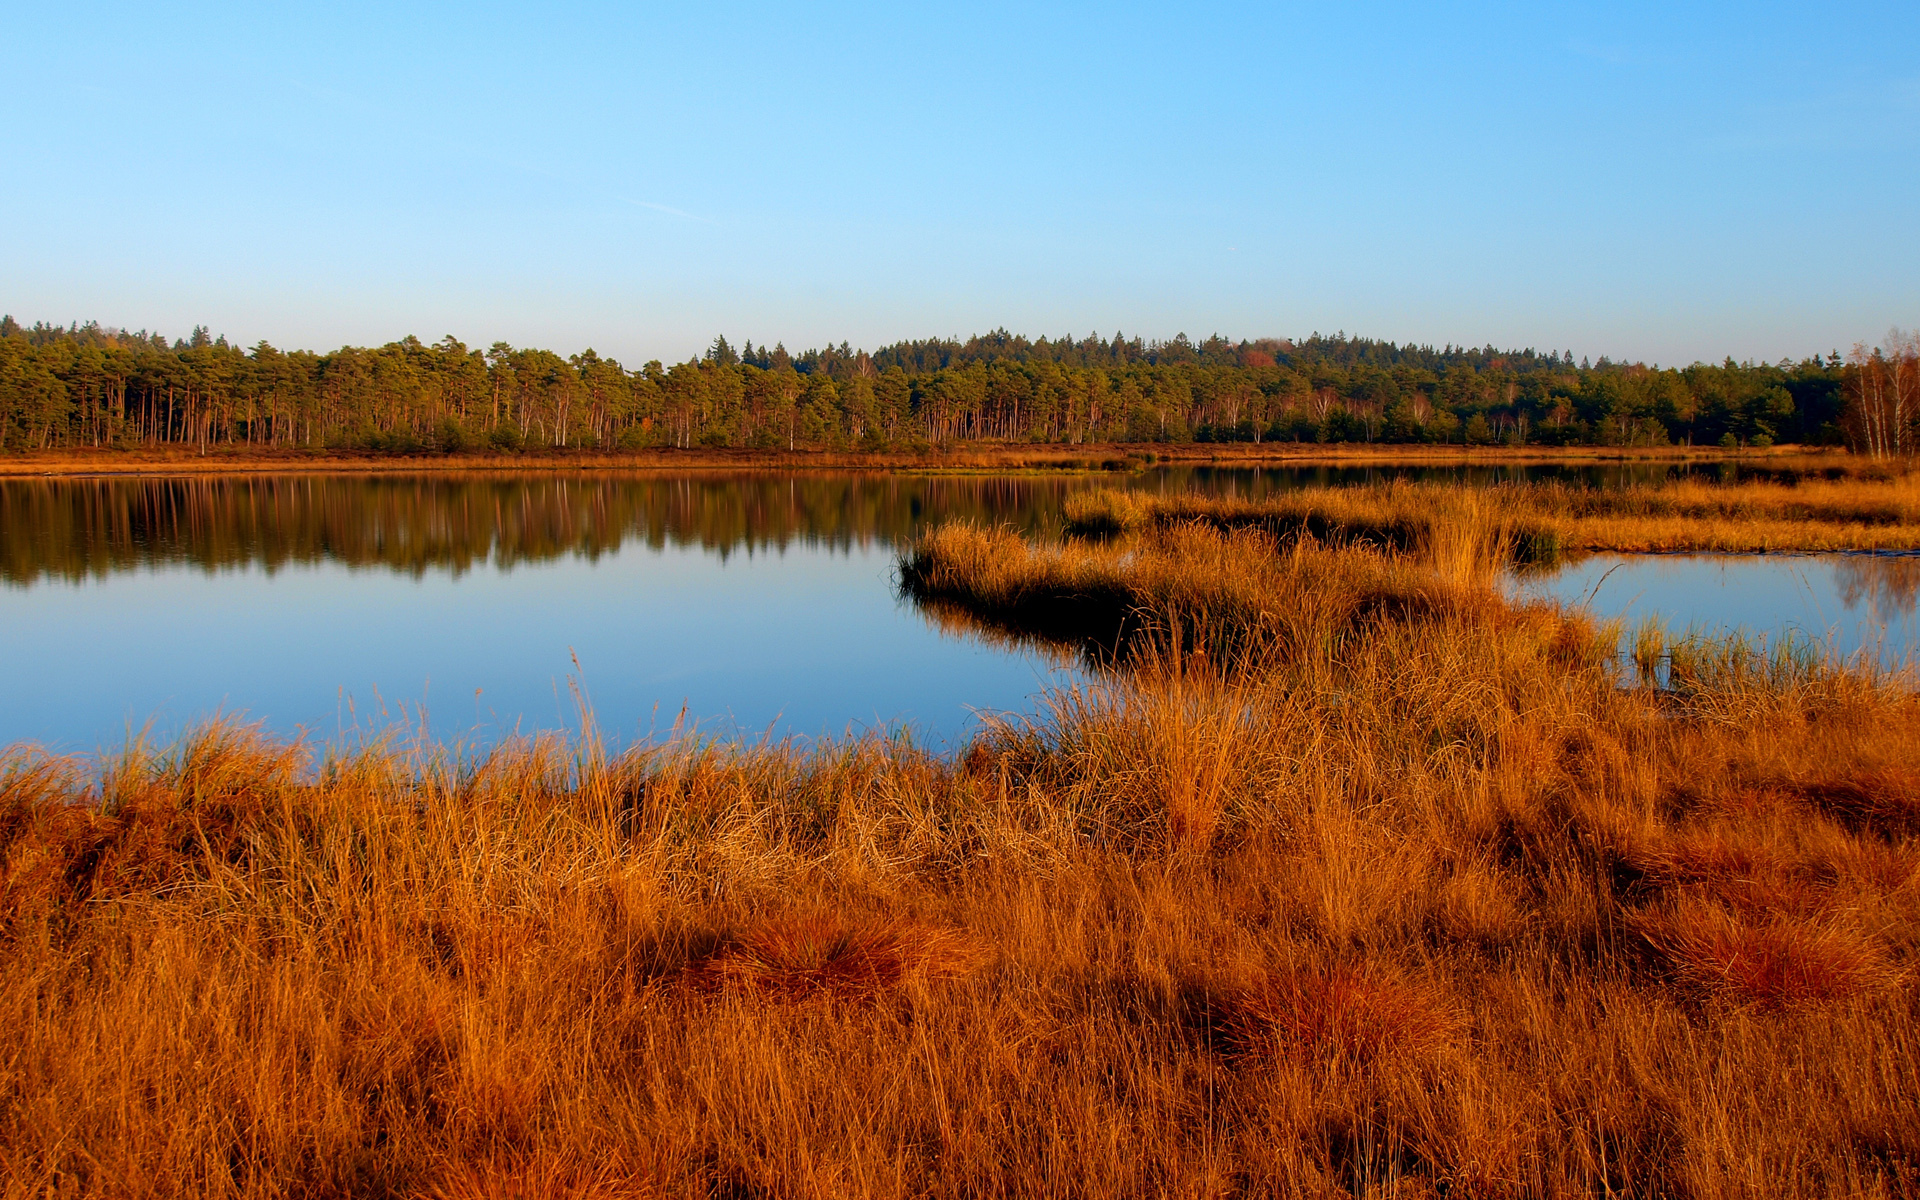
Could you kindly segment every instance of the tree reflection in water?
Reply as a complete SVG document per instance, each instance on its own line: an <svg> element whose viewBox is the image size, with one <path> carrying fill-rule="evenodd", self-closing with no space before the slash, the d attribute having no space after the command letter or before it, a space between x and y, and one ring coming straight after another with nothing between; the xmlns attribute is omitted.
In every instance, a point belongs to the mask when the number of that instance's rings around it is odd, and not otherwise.
<svg viewBox="0 0 1920 1200"><path fill-rule="evenodd" d="M1835 576L1840 596L1849 609L1857 609L1864 601L1876 621L1887 622L1899 616L1912 616L1916 609L1916 597L1920 595L1920 555L1859 554L1842 556L1835 564Z"/></svg>
<svg viewBox="0 0 1920 1200"><path fill-rule="evenodd" d="M504 568L574 555L594 559L634 539L654 548L698 546L725 556L804 544L846 547L901 543L930 523L959 517L1044 534L1058 529L1061 500L1071 490L1120 486L1166 494L1194 492L1257 498L1298 487L1364 485L1396 478L1484 484L1553 478L1606 488L1654 482L1690 468L1657 464L1465 467L1381 463L1367 466L1229 468L1178 465L1133 472L974 474L820 472L452 472L0 479L0 582L22 586L44 578L74 581L160 565L188 564L210 571L251 564L268 570L329 561L420 576L431 570L462 574L481 564Z"/></svg>

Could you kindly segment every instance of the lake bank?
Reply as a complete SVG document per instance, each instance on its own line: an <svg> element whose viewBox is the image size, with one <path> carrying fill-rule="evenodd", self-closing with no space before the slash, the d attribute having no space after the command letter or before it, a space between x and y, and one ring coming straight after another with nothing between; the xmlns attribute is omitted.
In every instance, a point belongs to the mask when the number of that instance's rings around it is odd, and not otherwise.
<svg viewBox="0 0 1920 1200"><path fill-rule="evenodd" d="M517 472L738 470L743 471L865 471L890 472L1125 471L1156 464L1238 467L1390 464L1480 466L1612 464L1735 464L1805 471L1870 469L1872 463L1833 448L1785 446L1740 450L1675 446L1651 448L1374 445L1271 442L1267 443L1046 445L970 444L935 450L874 452L705 449L614 452L556 450L491 453L386 455L347 450L285 450L220 448L205 454L167 450L70 450L0 454L0 477L64 475L513 471Z"/></svg>
<svg viewBox="0 0 1920 1200"><path fill-rule="evenodd" d="M1481 520L1538 523L1570 562L1605 541L1734 548L1896 547L1920 538L1920 495L1905 478L1703 484L1741 467L1667 465L1215 467L1159 464L1126 473L638 471L331 472L35 477L0 479L0 659L39 684L0 697L0 742L31 739L74 751L123 745L133 730L168 742L212 712L247 713L274 734L328 740L401 718L480 747L520 733L580 728L570 688L585 685L607 736L625 745L685 720L722 739L842 736L848 729L907 728L934 744L955 745L985 712L1021 711L1056 667L895 595L893 557L931 525L960 520L1054 542L1072 518L1121 497L1145 510L1266 532L1416 549L1431 542L1435 520L1477 505ZM1840 630L1840 648L1879 644L1887 661L1904 661L1914 641L1905 562L1818 562L1740 575L1757 586L1738 596L1697 585L1674 592L1676 624L1692 624L1722 598L1753 632ZM1628 604L1610 590L1602 616Z"/></svg>
<svg viewBox="0 0 1920 1200"><path fill-rule="evenodd" d="M822 746L721 746L685 737L610 753L588 739L517 741L471 758L429 741L316 752L227 725L111 761L104 776L18 748L0 756L1 1014L15 1037L0 1091L0 1171L101 1193L138 1178L157 1194L470 1195L1151 1194L1194 1179L1253 1194L1659 1194L1895 1197L1910 1189L1919 1139L1920 707L1900 679L1730 647L1654 677L1623 674L1610 642L1578 613L1501 598L1486 554L1440 562L1360 547L1280 550L1252 531L1148 530L1149 548L978 545L951 526L921 546L957 621L980 619L993 636L1079 639L1088 629L1033 627L1034 599L1102 585L1163 612L1132 639L1127 669L981 731L948 755L873 733Z"/></svg>

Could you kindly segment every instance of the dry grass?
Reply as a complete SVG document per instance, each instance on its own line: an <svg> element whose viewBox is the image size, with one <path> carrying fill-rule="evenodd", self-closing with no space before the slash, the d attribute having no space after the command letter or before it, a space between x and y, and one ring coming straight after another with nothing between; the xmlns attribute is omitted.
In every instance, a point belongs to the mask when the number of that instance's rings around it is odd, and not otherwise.
<svg viewBox="0 0 1920 1200"><path fill-rule="evenodd" d="M640 1200L658 1193L632 1179L622 1179L603 1165L592 1165L573 1155L536 1153L529 1155L491 1153L471 1161L450 1161L441 1168L439 1180L424 1192L423 1200Z"/></svg>
<svg viewBox="0 0 1920 1200"><path fill-rule="evenodd" d="M1111 534L1151 527L1205 526L1222 531L1257 531L1282 544L1306 538L1322 544L1420 553L1429 566L1446 571L1461 554L1474 569L1487 565L1490 552L1500 559L1549 560L1560 552L1553 529L1517 509L1512 496L1527 489L1395 483L1374 487L1324 487L1285 492L1256 501L1181 493L1165 497L1107 490L1076 494L1063 505L1068 530L1080 534Z"/></svg>
<svg viewBox="0 0 1920 1200"><path fill-rule="evenodd" d="M228 725L94 771L16 748L1 763L0 1176L6 1195L322 1197L1407 1195L1904 1196L1920 1188L1920 851L1910 817L1920 759L1920 703L1890 680L1834 670L1704 672L1691 691L1629 687L1600 633L1551 609L1509 607L1483 586L1488 532L1426 541L1420 555L1181 527L1104 547L1038 548L987 530L945 530L919 563L948 611L1080 638L1075 595L1124 634L1126 667L942 758L879 737L803 751L677 741L607 757L592 746L516 743L474 762L418 746L319 756Z"/></svg>
<svg viewBox="0 0 1920 1200"><path fill-rule="evenodd" d="M721 947L689 964L688 977L695 986L710 989L738 988L762 997L800 1000L827 998L858 1001L885 998L913 981L958 977L978 968L989 956L989 948L957 931L921 925L872 921L855 925L830 914L761 920L730 936Z"/></svg>
<svg viewBox="0 0 1920 1200"><path fill-rule="evenodd" d="M1296 661L1319 657L1368 628L1427 620L1444 615L1508 625L1561 623L1558 613L1507 605L1496 598L1491 584L1502 555L1500 531L1463 520L1461 528L1428 539L1421 561L1363 546L1333 551L1306 534L1281 546L1265 530L1231 530L1224 535L1196 522L1160 526L1142 539L1114 545L1033 545L1012 530L983 528L963 522L944 525L918 538L901 561L902 590L927 606L953 608L989 630L1083 647L1092 661L1140 665L1206 659L1224 678L1276 657Z"/></svg>
<svg viewBox="0 0 1920 1200"><path fill-rule="evenodd" d="M1106 492L1077 497L1068 512L1069 527L1089 534L1199 521L1224 529L1258 528L1284 540L1306 533L1323 542L1355 542L1406 550L1457 529L1491 523L1502 531L1511 554L1521 562L1546 561L1571 551L1706 552L1920 550L1920 474L1714 485L1694 480L1619 489L1595 489L1554 483L1473 488L1460 485L1395 483L1365 488L1309 488L1252 501L1183 495L1158 497Z"/></svg>
<svg viewBox="0 0 1920 1200"><path fill-rule="evenodd" d="M1796 1005L1825 1006L1860 995L1892 981L1886 951L1865 935L1842 924L1822 923L1777 916L1757 922L1745 922L1712 905L1684 904L1646 917L1642 922L1646 935L1682 981L1706 987L1738 1001L1776 1007Z"/></svg>
<svg viewBox="0 0 1920 1200"><path fill-rule="evenodd" d="M1307 970L1258 971L1249 979L1203 989L1204 1019L1210 1029L1216 1026L1237 1049L1254 1056L1279 1054L1299 1058L1326 1057L1364 1062L1386 1056L1422 1058L1455 1040L1464 1022L1442 994L1395 980L1379 978L1363 967L1339 965Z"/></svg>

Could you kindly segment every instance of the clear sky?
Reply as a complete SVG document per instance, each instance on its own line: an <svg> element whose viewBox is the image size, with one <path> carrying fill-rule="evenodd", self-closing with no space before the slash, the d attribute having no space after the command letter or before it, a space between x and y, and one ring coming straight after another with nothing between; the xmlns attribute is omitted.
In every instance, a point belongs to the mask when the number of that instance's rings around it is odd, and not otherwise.
<svg viewBox="0 0 1920 1200"><path fill-rule="evenodd" d="M1402 341L1530 346L1665 362L1823 353L1920 317L1920 3L1819 4L817 5L8 5L1 27L0 308L25 321L88 319L179 335L198 322L241 342L321 349L417 334L667 360L689 357L719 333L798 348L985 331L1258 337L1342 330Z"/></svg>

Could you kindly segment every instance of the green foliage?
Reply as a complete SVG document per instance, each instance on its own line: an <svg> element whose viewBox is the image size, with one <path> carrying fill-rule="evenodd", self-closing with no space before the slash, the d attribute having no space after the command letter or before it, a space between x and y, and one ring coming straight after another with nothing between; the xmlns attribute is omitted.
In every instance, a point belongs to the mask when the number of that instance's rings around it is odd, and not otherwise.
<svg viewBox="0 0 1920 1200"><path fill-rule="evenodd" d="M1570 353L1405 346L1338 335L1294 341L1027 338L1000 331L967 340L901 343L868 353L843 345L797 353L718 338L700 358L668 367L653 361L634 371L589 349L569 357L497 343L481 352L449 336L429 345L412 336L377 348L345 347L327 354L234 346L202 327L180 341L93 325L27 327L0 320L0 447L11 450L72 447L345 448L391 453L603 447L903 448L979 440L1034 443L1337 442L1763 446L1838 440L1843 406L1842 365L1832 358L1774 365L1733 363L1661 370L1637 364L1575 364Z"/></svg>

